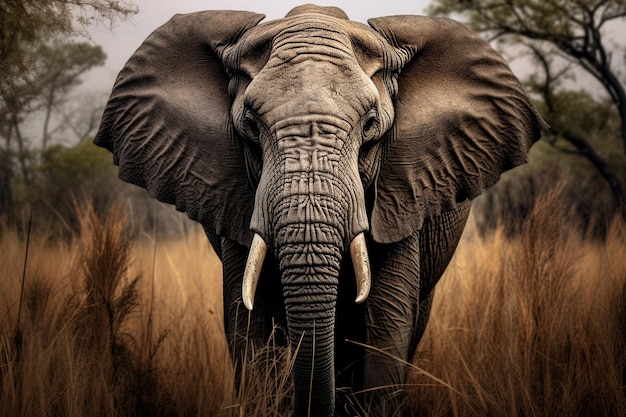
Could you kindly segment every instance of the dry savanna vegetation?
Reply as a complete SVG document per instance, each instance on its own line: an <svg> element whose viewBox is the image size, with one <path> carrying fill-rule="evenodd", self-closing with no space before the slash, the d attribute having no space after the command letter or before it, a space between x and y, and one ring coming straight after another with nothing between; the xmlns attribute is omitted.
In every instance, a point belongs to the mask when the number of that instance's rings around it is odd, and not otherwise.
<svg viewBox="0 0 626 417"><path fill-rule="evenodd" d="M250 363L242 364L244 383L236 389L221 322L220 264L199 228L176 238L161 238L149 233L132 241L127 237L124 213L117 208L101 219L88 207L78 214L81 233L72 240L62 241L3 229L0 239L0 416L289 416L289 353L272 345L253 353ZM568 214L558 203L558 194L544 198L534 209L520 237L507 237L499 230L482 237L470 223L453 261L439 285L429 326L411 367L411 375L406 388L409 416L617 416L626 414L626 226L618 220L611 224L606 239L587 239L561 220Z"/></svg>

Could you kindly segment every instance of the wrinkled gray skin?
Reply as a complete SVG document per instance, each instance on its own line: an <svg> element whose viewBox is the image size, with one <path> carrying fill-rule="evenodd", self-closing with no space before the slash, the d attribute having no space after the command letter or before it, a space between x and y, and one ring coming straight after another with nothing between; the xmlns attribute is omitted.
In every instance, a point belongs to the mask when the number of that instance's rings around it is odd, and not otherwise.
<svg viewBox="0 0 626 417"><path fill-rule="evenodd" d="M448 20L413 16L399 16L371 19L368 26L349 21L341 10L308 5L294 9L286 18L259 24L264 16L248 12L209 11L177 16L155 31L129 60L117 79L95 143L112 151L122 179L146 188L153 197L173 205L201 223L223 262L225 326L235 361L240 361L248 317L241 303L242 279L252 237L256 232L269 249L261 274L251 314L250 339L262 344L275 323L285 328L286 340L297 352L294 368L294 416L332 416L368 410L368 415L393 415L400 412L402 396L389 386L404 384L407 370L403 362L410 360L427 322L433 288L451 258L467 218L471 199L496 182L502 172L526 161L527 150L546 127L504 61L487 43L462 25ZM365 233L372 276L370 298L357 306L354 272L347 247L360 232ZM359 396L356 405L344 400L343 393L379 387ZM351 340L373 346L365 349Z"/></svg>

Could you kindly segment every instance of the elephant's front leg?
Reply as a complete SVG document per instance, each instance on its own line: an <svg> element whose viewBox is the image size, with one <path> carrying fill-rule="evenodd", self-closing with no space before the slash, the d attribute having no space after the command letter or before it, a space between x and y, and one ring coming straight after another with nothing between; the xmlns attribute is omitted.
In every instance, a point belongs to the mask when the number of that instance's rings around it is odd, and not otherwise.
<svg viewBox="0 0 626 417"><path fill-rule="evenodd" d="M407 364L413 354L414 347L412 342L420 317L420 262L419 237L417 233L404 240L392 245L372 247L371 253L375 254L372 258L373 279L371 292L366 305L365 342L371 348L365 348L363 375L365 407L369 411L369 415L392 416L400 415L400 410L404 397L404 386L408 369Z"/></svg>
<svg viewBox="0 0 626 417"><path fill-rule="evenodd" d="M242 302L242 282L249 249L229 239L221 238L219 247L223 268L223 298L224 328L230 351L236 371L236 382L239 387L241 369L254 347L259 348L265 345L272 336L274 345L286 346L286 324L284 304L277 263L272 257L267 257L264 264L255 296L254 307L253 311L248 311Z"/></svg>
<svg viewBox="0 0 626 417"><path fill-rule="evenodd" d="M248 253L247 248L229 239L221 238L221 256L223 267L223 298L224 328L234 364L238 376L246 355L246 350L250 350L253 345L261 346L264 341L264 333L265 319L262 313L263 309L261 305L256 305L254 310L250 312L245 307L242 301L242 280Z"/></svg>

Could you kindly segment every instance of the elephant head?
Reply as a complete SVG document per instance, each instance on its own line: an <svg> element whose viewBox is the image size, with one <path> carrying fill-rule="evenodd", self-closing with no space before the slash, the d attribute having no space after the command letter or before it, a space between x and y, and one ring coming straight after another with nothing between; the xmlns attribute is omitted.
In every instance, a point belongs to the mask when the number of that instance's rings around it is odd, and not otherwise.
<svg viewBox="0 0 626 417"><path fill-rule="evenodd" d="M112 151L122 179L146 188L152 197L174 205L212 233L251 248L242 289L245 306L253 309L254 291L266 251L278 261L290 340L299 349L294 368L296 415L332 415L334 406L334 331L338 284L342 259L351 250L358 282L357 303L365 300L371 281L365 240L384 244L402 241L421 229L426 221L455 208L494 184L502 172L526 161L527 152L545 125L503 59L481 38L462 25L449 20L412 16L400 16L371 19L368 26L348 20L342 10L308 5L294 9L285 18L259 24L263 15L236 11L208 11L176 16L149 36L119 74L94 143Z"/></svg>

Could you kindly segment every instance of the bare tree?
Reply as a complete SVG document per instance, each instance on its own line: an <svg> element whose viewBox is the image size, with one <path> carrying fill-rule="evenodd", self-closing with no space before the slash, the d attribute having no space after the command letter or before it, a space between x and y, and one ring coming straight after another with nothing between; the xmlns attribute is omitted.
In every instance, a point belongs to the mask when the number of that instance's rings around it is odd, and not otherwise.
<svg viewBox="0 0 626 417"><path fill-rule="evenodd" d="M556 106L555 96L563 91L563 80L581 69L597 80L613 105L620 121L617 131L626 152L626 92L623 83L620 79L618 66L624 63L613 59L616 52L623 56L626 49L624 44L618 44L611 36L611 25L623 24L626 17L626 1L620 0L435 0L429 11L433 14L455 16L467 19L469 25L479 32L484 33L492 40L526 47L544 77L536 75L529 80L529 86L538 94L545 104L544 116L553 129L552 133L566 140L583 156L590 160L609 184L617 202L624 205L624 194L617 176L584 137L584 133L572 130L560 117L560 108Z"/></svg>

